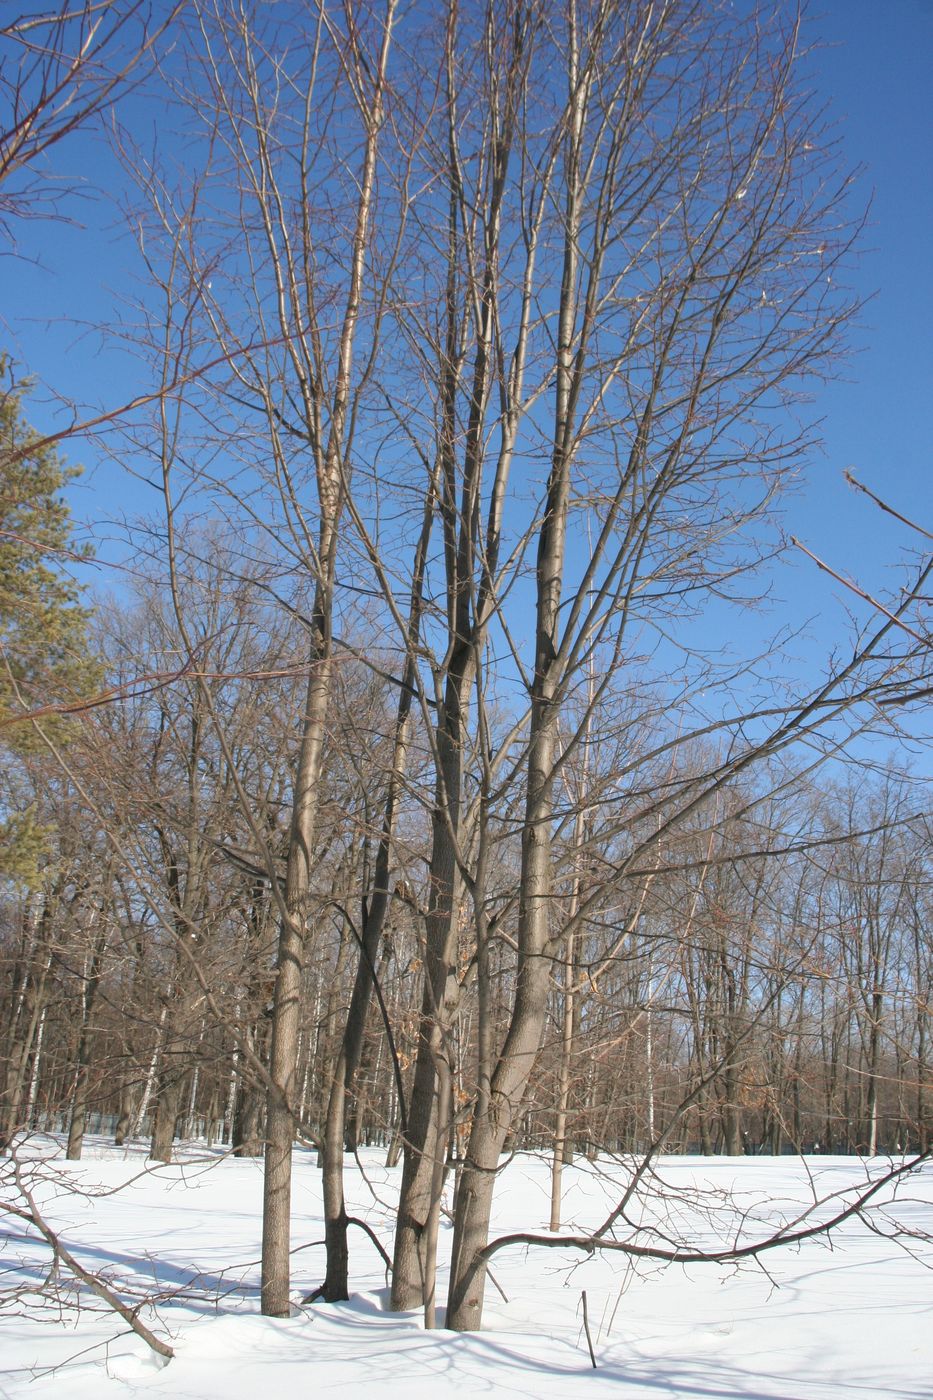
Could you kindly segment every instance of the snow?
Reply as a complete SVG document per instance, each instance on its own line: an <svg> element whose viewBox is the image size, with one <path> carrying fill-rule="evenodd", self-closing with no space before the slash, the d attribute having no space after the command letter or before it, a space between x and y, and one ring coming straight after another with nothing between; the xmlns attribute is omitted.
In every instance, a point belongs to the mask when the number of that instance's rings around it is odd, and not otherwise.
<svg viewBox="0 0 933 1400"><path fill-rule="evenodd" d="M551 1400L660 1400L674 1396L703 1400L825 1400L842 1395L918 1400L930 1394L933 1354L931 1249L916 1237L933 1231L933 1168L908 1177L874 1231L855 1219L832 1237L769 1253L755 1266L629 1264L624 1256L512 1247L495 1256L492 1271L508 1302L489 1283L482 1334L424 1332L419 1315L390 1315L383 1262L362 1231L351 1230L352 1300L343 1305L299 1305L290 1320L262 1319L258 1307L262 1166L190 1147L171 1168L147 1165L142 1144L121 1152L90 1139L82 1163L46 1162L38 1195L48 1219L83 1265L105 1273L127 1299L159 1294L161 1302L142 1316L177 1350L167 1368L110 1312L74 1308L74 1293L53 1303L23 1294L0 1313L0 1396L198 1400L379 1396L381 1400L437 1400L456 1395ZM709 1244L743 1229L748 1239L812 1201L888 1164L819 1158L665 1159L639 1209L662 1230ZM320 1174L310 1153L296 1152L293 1204L294 1296L297 1301L321 1280L323 1264ZM497 1195L493 1233L544 1230L549 1204L548 1162L524 1154L504 1167ZM603 1159L564 1170L566 1230L593 1229L606 1216L630 1175L630 1164ZM391 1251L392 1206L401 1174L369 1150L347 1168L348 1211L364 1217ZM38 1280L49 1253L8 1218L0 1244L0 1286L9 1289ZM592 1370L582 1327L581 1290L586 1290L598 1369ZM893 1217L913 1233L907 1249L890 1237Z"/></svg>

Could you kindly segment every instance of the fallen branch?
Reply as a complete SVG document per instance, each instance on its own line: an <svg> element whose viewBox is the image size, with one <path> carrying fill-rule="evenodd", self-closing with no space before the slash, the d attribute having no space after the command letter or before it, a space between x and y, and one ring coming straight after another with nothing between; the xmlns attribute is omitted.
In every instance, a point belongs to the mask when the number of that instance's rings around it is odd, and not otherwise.
<svg viewBox="0 0 933 1400"><path fill-rule="evenodd" d="M767 1251L801 1243L810 1239L828 1235L848 1220L860 1215L875 1196L892 1183L914 1172L925 1162L933 1160L933 1148L886 1172L829 1219L796 1229L781 1228L767 1238L742 1245L733 1245L717 1250L705 1250L637 1244L633 1241L607 1238L597 1232L584 1235L560 1236L518 1232L493 1239L476 1255L473 1268L474 1272L501 1250L515 1245L555 1249L577 1249L589 1254L604 1251L623 1253L633 1258L680 1264L729 1263L754 1258ZM809 1217L817 1206L826 1202L817 1202L805 1212Z"/></svg>
<svg viewBox="0 0 933 1400"><path fill-rule="evenodd" d="M163 1366L174 1357L174 1350L154 1334L139 1317L140 1304L133 1308L127 1306L115 1291L98 1275L85 1268L64 1244L58 1234L46 1221L29 1187L23 1179L19 1162L14 1159L13 1166L14 1178L19 1192L27 1203L28 1209L7 1201L0 1202L1 1210L33 1226L51 1248L56 1266L60 1261L84 1285L111 1308L162 1360Z"/></svg>

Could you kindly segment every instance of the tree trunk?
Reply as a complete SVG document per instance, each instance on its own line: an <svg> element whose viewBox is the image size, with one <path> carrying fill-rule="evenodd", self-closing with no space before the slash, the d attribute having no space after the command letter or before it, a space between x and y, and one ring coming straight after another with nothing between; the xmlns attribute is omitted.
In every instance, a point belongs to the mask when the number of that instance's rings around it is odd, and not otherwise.
<svg viewBox="0 0 933 1400"><path fill-rule="evenodd" d="M264 1316L289 1315L291 1162L299 1038L299 1013L311 852L316 826L326 720L331 690L333 598L340 519L345 505L344 447L351 402L353 358L368 259L379 136L384 118L383 95L397 0L387 0L377 54L365 55L359 34L354 34L345 60L355 66L364 143L349 260L349 276L341 323L326 445L317 463L319 526L308 690L294 791L286 876L286 917L281 920L273 1010L264 1179L261 1305ZM308 421L309 439L318 437L317 413L325 406L318 400Z"/></svg>
<svg viewBox="0 0 933 1400"><path fill-rule="evenodd" d="M235 1067L235 1087L230 1132L230 1140L233 1153L236 1157L253 1158L262 1157L264 1148L261 1132L261 1122L265 1092L244 1069L238 1058ZM268 1022L264 1017L257 1032L256 1026L247 1029L247 1044L265 1059L268 1051L265 1045Z"/></svg>
<svg viewBox="0 0 933 1400"><path fill-rule="evenodd" d="M271 1027L270 1084L267 1095L263 1213L261 1305L264 1316L289 1316L291 1175L301 991L311 856L317 815L317 797L322 769L325 724L330 695L330 611L319 588L315 611L315 634L300 754L295 786L286 876L286 916L281 920Z"/></svg>
<svg viewBox="0 0 933 1400"><path fill-rule="evenodd" d="M155 1099L155 1113L149 1153L149 1160L165 1163L171 1163L178 1116L181 1085L177 1066L165 1064L164 1058Z"/></svg>
<svg viewBox="0 0 933 1400"><path fill-rule="evenodd" d="M461 880L457 866L455 845L460 831L466 704L474 672L472 651L463 645L449 673L436 739L439 759L432 824L432 848L429 872L429 906L425 921L425 966L415 1074L411 1091L395 1240L391 1300L392 1311L408 1311L423 1305L429 1268L425 1254L425 1231L431 1215L436 1155L442 1150L445 1127L438 1117L438 1066L449 1072L449 1040L459 1004L460 989L457 979L457 939Z"/></svg>
<svg viewBox="0 0 933 1400"><path fill-rule="evenodd" d="M347 1223L343 1187L343 1156L347 1130L347 1101L353 1094L355 1080L362 1058L367 1020L372 997L376 961L389 904L390 867L396 812L407 762L410 711L414 685L413 649L420 631L421 599L424 565L430 532L430 515L427 511L416 563L409 628L409 647L397 709L392 767L385 800L382 832L376 857L371 895L366 905L353 990L344 1029L342 1046L330 1091L324 1137L323 1175L326 1257L326 1274L321 1296L328 1302L345 1300L349 1295Z"/></svg>
<svg viewBox="0 0 933 1400"><path fill-rule="evenodd" d="M91 1034L90 1021L101 980L103 957L108 931L106 921L102 916L100 932L94 947L89 973L86 980L82 1002L82 1025L77 1055L75 1079L66 1155L68 1160L80 1160L86 1123Z"/></svg>
<svg viewBox="0 0 933 1400"><path fill-rule="evenodd" d="M481 1326L486 1267L479 1255L486 1244L500 1155L510 1126L517 1117L538 1052L545 1017L549 977L548 959L541 957L527 961L520 970L515 1006L507 1038L493 1077L489 1112L482 1119L474 1117L466 1156L462 1166L455 1207L454 1236L446 1325L453 1330L477 1330Z"/></svg>
<svg viewBox="0 0 933 1400"><path fill-rule="evenodd" d="M57 905L57 896L54 892L45 898L41 915L37 921L31 956L14 1012L3 1090L0 1096L0 1156L8 1151L15 1135L25 1124L24 1108L28 1093L30 1066L37 1048L37 1039L46 1006L46 983L51 963L50 946L53 912Z"/></svg>

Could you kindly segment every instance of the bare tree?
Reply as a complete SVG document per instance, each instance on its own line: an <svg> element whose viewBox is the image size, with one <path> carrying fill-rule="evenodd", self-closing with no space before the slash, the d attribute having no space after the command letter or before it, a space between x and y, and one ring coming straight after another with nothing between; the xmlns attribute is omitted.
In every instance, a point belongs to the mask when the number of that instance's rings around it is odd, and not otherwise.
<svg viewBox="0 0 933 1400"><path fill-rule="evenodd" d="M250 419L239 438L256 449L251 466L276 496L275 517L292 560L311 585L307 623L307 690L300 714L284 881L281 892L270 851L242 784L236 785L256 849L262 854L279 905L280 929L272 1018L266 1129L262 1298L266 1314L288 1315L291 1154L295 1128L301 989L326 722L332 687L335 586L347 458L382 311L368 289L379 145L385 119L387 71L395 13L393 0L376 14L309 3L291 18L292 33L302 35L283 68L287 43L280 18L245 12L235 17L220 3L195 5L193 38L169 78L194 109L205 151L232 165L242 219L231 235L220 219L202 218L199 201L207 171L180 203L153 170L144 169L152 226L167 249L163 268L149 262L165 298L158 315L169 333L152 339L164 385L186 380L196 344L208 343L225 376L206 387L217 405L248 404ZM177 547L178 412L157 422L172 557ZM211 290L218 267L217 236L236 253L224 270L227 287ZM334 227L342 230L335 258L322 254ZM178 625L186 646L183 608L177 606Z"/></svg>
<svg viewBox="0 0 933 1400"><path fill-rule="evenodd" d="M470 830L463 825L467 682L476 676L491 627L509 654L531 704L523 751L514 992L503 1035L478 1098L457 1190L448 1326L473 1327L481 1320L482 1258L499 1155L521 1108L540 1046L554 956L552 834L559 811L560 775L583 735L559 748L559 718L589 656L599 648L601 677L593 703L612 690L636 627L666 626L747 565L741 543L790 463L807 452L808 437L786 437L768 422L768 396L790 396L801 377L823 371L851 308L837 300L827 277L845 254L848 233L838 234L843 181L813 181L820 136L794 93L797 31L754 19L748 27L694 10L569 5L557 20L517 4L465 17L450 9L445 38L448 138L441 169L450 195L447 278L438 298L446 331L421 334L441 350L434 387L440 451L453 441L464 454L446 491L448 647L430 692L445 726L437 729L436 849L426 935L428 968L393 1280L395 1306L433 1296L431 1243L449 1108L451 1027L458 1005L457 912L461 879L470 886L480 947L484 892L466 865ZM764 754L781 750L849 706L867 653L865 647L804 704L778 708L750 742L754 718L724 722L726 755L708 774L678 778L638 815L656 814L663 835ZM519 449L548 463L546 486L523 529L496 513ZM535 550L535 655L525 660L503 603L526 548ZM637 867L652 839L622 820L634 837L614 880ZM466 109L476 110L477 153L463 151ZM480 444L492 443L492 481L484 486ZM511 524L515 553L500 558L501 534ZM469 337L471 376L462 376L464 335ZM529 98L531 84L552 106L548 112ZM478 528L480 503L489 501L485 527Z"/></svg>

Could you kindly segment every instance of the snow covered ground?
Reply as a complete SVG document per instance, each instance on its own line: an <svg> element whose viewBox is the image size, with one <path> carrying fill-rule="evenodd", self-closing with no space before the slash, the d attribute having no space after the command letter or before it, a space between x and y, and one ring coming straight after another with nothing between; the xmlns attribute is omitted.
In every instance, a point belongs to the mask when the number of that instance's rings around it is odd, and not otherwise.
<svg viewBox="0 0 933 1400"><path fill-rule="evenodd" d="M487 1296L484 1332L471 1335L424 1331L418 1316L388 1314L385 1272L377 1252L362 1231L351 1231L352 1300L340 1306L314 1304L279 1322L258 1315L261 1172L258 1162L223 1160L193 1147L179 1166L147 1168L142 1145L123 1153L90 1139L82 1163L53 1162L39 1194L48 1219L85 1266L105 1273L127 1297L158 1294L162 1300L146 1318L177 1352L165 1369L114 1315L22 1294L0 1313L0 1396L244 1400L378 1395L380 1400L438 1400L455 1395L550 1400L662 1400L670 1395L701 1400L826 1400L839 1396L926 1400L933 1392L933 1250L915 1238L909 1251L888 1237L893 1216L912 1232L933 1234L933 1164L903 1182L895 1205L878 1216L880 1233L852 1220L832 1238L766 1254L758 1267L629 1265L625 1257L514 1247L496 1256ZM886 1165L818 1158L667 1159L641 1208L665 1232L708 1244L743 1227L749 1239L797 1213L800 1206ZM296 1153L293 1284L296 1300L320 1281L323 1267L320 1176L312 1156ZM524 1155L507 1166L497 1194L494 1233L542 1230L548 1218L548 1163ZM565 1171L564 1209L568 1230L593 1229L605 1217L628 1177L627 1165L603 1159ZM391 1217L401 1169L385 1170L380 1153L368 1152L347 1170L348 1210L364 1217L391 1250ZM49 1253L7 1218L0 1223L0 1288L35 1282ZM581 1292L585 1288L598 1369L592 1369L582 1329Z"/></svg>

